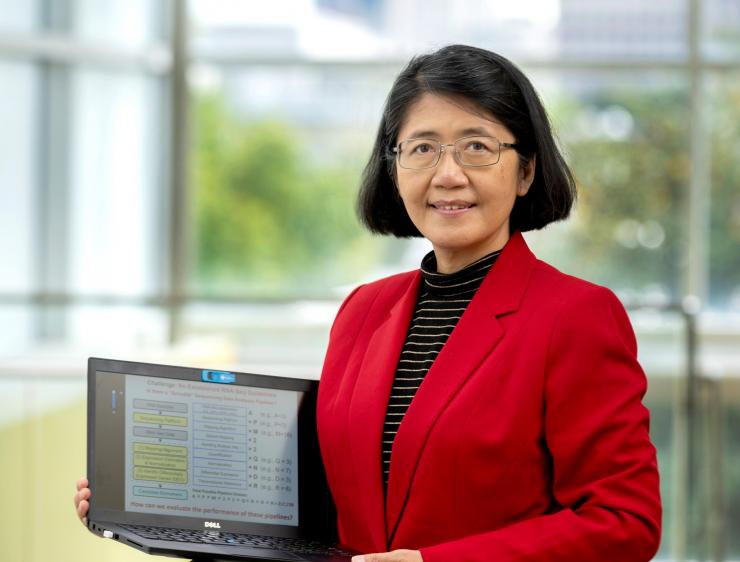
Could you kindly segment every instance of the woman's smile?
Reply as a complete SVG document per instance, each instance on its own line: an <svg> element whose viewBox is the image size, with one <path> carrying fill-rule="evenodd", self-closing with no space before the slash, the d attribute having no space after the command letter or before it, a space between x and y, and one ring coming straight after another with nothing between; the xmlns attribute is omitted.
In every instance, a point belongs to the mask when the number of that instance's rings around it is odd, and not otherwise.
<svg viewBox="0 0 740 562"><path fill-rule="evenodd" d="M458 216L466 213L475 207L475 204L460 200L438 200L428 204L432 209L442 215L447 216Z"/></svg>

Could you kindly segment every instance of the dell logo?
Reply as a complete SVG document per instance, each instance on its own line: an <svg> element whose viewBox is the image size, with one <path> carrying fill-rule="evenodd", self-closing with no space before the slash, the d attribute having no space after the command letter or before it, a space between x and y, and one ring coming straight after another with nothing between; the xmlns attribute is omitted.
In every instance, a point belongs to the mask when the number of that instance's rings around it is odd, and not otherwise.
<svg viewBox="0 0 740 562"><path fill-rule="evenodd" d="M212 528L219 529L222 527L221 526L219 522L205 521L204 524L205 528Z"/></svg>

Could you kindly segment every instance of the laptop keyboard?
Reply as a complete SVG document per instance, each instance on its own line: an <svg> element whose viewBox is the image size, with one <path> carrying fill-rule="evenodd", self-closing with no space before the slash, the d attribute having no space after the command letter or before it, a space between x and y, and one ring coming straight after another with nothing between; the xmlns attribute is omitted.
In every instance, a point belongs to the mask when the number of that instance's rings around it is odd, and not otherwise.
<svg viewBox="0 0 740 562"><path fill-rule="evenodd" d="M211 531L188 530L135 525L119 525L141 537L157 540L166 540L179 542L264 548L286 551L297 554L308 554L322 556L351 556L350 553L337 548L328 547L322 543L294 538L239 534Z"/></svg>

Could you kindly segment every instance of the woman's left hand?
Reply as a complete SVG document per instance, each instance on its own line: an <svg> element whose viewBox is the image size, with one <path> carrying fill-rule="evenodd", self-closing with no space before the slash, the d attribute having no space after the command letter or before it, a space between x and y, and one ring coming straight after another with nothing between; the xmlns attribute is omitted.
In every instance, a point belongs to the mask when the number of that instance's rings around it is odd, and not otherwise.
<svg viewBox="0 0 740 562"><path fill-rule="evenodd" d="M389 552L360 555L352 557L352 562L423 562L423 561L420 551L399 549Z"/></svg>

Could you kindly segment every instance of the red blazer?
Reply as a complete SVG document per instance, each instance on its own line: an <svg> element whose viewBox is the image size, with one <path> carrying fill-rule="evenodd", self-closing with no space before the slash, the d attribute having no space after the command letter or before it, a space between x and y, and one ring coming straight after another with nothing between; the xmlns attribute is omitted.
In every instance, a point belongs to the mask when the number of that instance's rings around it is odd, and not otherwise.
<svg viewBox="0 0 740 562"><path fill-rule="evenodd" d="M647 381L636 359L636 339L621 302L608 289L565 275L533 256L520 233L514 233L491 269L426 376L399 427L392 451L387 498L382 485L381 440L384 417L397 363L416 300L420 271L403 273L359 287L344 302L333 325L319 389L318 424L321 450L338 512L340 542L361 552L382 552L399 548L420 549L425 562L495 561L638 562L651 560L660 542L661 508L655 450L648 435L649 413L641 403Z"/></svg>

